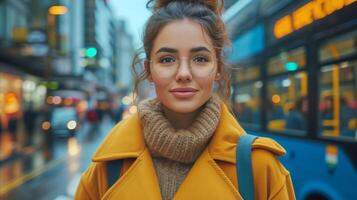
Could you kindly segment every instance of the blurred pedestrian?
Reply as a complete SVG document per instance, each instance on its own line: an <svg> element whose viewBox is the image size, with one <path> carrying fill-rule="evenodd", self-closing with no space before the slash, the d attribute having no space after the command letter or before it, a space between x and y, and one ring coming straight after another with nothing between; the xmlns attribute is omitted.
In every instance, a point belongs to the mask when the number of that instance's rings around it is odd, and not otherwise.
<svg viewBox="0 0 357 200"><path fill-rule="evenodd" d="M98 122L101 123L104 117L104 112L102 108L98 107L95 109L95 110Z"/></svg>
<svg viewBox="0 0 357 200"><path fill-rule="evenodd" d="M8 120L8 131L10 134L13 145L14 143L13 147L15 147L17 140L18 121L18 117L14 115L11 115Z"/></svg>
<svg viewBox="0 0 357 200"><path fill-rule="evenodd" d="M32 145L33 143L34 132L35 130L36 124L37 114L33 108L32 104L30 104L24 112L24 123L26 130L27 136L27 140L26 144L28 145Z"/></svg>
<svg viewBox="0 0 357 200"><path fill-rule="evenodd" d="M221 16L223 1L205 1L160 0L155 1L154 12L147 23L144 35L144 48L145 52L144 71L136 77L136 87L141 80L146 79L154 84L157 98L146 100L139 103L137 113L119 123L110 133L94 155L93 162L87 171L83 174L76 193L75 199L160 199L241 199L238 189L236 170L236 143L246 134L232 115L227 103L230 93L230 85L223 59L223 49L228 40ZM253 144L252 160L254 179L255 199L295 199L289 172L283 166L275 156L285 154L284 149L273 140L266 138L257 138ZM213 86L216 81L219 85L217 92L213 93ZM136 56L133 68L138 67L139 60ZM245 186L245 181L238 183Z"/></svg>
<svg viewBox="0 0 357 200"><path fill-rule="evenodd" d="M90 125L89 134L89 139L93 139L95 135L97 135L99 131L99 120L97 111L95 109L91 109L87 111L86 118Z"/></svg>
<svg viewBox="0 0 357 200"><path fill-rule="evenodd" d="M296 103L295 104L294 108L289 112L286 122L286 128L289 129L305 131L307 130L307 124L308 104L308 98L306 97L300 97Z"/></svg>

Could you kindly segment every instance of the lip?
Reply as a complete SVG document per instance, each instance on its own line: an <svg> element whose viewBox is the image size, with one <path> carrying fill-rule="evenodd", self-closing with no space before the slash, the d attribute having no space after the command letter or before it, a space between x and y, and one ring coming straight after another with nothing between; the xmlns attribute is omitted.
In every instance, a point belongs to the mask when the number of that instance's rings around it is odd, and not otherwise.
<svg viewBox="0 0 357 200"><path fill-rule="evenodd" d="M180 88L175 88L169 91L176 97L179 98L189 98L195 95L198 90L193 88L187 87L178 87Z"/></svg>

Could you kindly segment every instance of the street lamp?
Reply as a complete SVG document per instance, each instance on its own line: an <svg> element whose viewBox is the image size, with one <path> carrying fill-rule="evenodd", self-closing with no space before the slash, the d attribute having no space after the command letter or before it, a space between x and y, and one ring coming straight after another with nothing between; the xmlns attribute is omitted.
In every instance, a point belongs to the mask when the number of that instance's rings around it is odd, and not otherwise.
<svg viewBox="0 0 357 200"><path fill-rule="evenodd" d="M56 16L58 16L66 14L68 12L68 8L65 6L60 5L56 5L48 8L47 19L48 38L48 42L50 47L50 54L48 57L48 67L47 76L50 77L51 72L52 68L52 64L54 55L55 52L56 54L57 44L56 23Z"/></svg>
<svg viewBox="0 0 357 200"><path fill-rule="evenodd" d="M49 7L48 12L48 36L49 42L51 47L54 48L56 47L56 16L59 15L63 15L67 13L68 12L68 8L65 6L55 5L57 6L53 6Z"/></svg>
<svg viewBox="0 0 357 200"><path fill-rule="evenodd" d="M65 6L51 6L48 11L50 15L62 15L67 13L68 12L68 8Z"/></svg>

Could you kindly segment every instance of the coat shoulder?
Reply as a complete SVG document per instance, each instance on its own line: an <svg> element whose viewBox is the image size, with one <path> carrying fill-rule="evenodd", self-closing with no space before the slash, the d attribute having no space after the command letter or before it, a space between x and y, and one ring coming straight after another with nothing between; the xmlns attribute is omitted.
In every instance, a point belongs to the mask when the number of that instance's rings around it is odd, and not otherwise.
<svg viewBox="0 0 357 200"><path fill-rule="evenodd" d="M252 145L253 152L258 149L267 151L277 156L282 156L286 154L286 150L277 142L274 140L270 138L264 137L258 137L254 142Z"/></svg>
<svg viewBox="0 0 357 200"><path fill-rule="evenodd" d="M284 155L286 152L284 148L272 139L263 137L259 137L261 138L256 139L252 146L252 163L253 171L254 187L256 195L256 199L278 199L274 197L285 197L281 199L294 199L294 192L289 172L283 165L279 160L278 157ZM222 169L228 177L235 187L239 188L239 184L237 181L236 166L234 163L218 161L218 164Z"/></svg>
<svg viewBox="0 0 357 200"><path fill-rule="evenodd" d="M253 144L252 149L253 176L255 184L255 190L258 191L257 195L258 199L295 199L294 194L290 173L278 159L279 156L283 156L286 152L282 146L272 139L268 138L261 137L256 140Z"/></svg>

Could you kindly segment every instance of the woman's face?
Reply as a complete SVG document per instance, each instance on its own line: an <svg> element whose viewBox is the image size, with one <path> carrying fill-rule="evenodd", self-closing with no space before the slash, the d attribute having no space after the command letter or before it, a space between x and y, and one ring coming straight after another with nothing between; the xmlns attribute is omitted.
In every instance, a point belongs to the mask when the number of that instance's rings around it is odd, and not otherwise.
<svg viewBox="0 0 357 200"><path fill-rule="evenodd" d="M155 39L150 57L150 74L148 79L154 83L157 96L164 106L171 111L179 113L189 113L197 110L211 97L213 84L215 80L219 80L221 76L217 72L217 63L215 50L208 35L203 30L199 24L189 20L185 19L171 22L163 27Z"/></svg>

